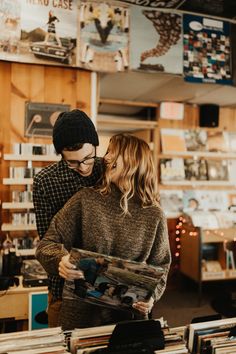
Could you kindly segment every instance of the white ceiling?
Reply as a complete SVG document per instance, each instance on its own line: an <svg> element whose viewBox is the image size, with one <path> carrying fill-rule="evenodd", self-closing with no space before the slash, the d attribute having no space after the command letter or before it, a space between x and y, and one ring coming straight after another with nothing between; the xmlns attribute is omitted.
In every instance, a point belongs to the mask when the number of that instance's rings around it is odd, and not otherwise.
<svg viewBox="0 0 236 354"><path fill-rule="evenodd" d="M164 101L171 101L195 104L217 104L221 106L236 107L236 87L225 85L213 84L189 83L185 81L182 76L163 73L150 73L134 71L130 72L100 74L100 98L106 98L124 100L150 102L158 103Z"/></svg>

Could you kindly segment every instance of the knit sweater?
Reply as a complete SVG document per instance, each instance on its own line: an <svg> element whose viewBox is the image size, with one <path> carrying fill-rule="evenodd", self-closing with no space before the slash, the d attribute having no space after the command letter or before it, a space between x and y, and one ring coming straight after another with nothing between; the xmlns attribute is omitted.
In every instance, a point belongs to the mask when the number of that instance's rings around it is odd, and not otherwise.
<svg viewBox="0 0 236 354"><path fill-rule="evenodd" d="M64 255L68 254L72 247L76 247L95 252L140 262L145 262L154 266L162 266L165 270L156 289L154 296L155 302L159 299L165 290L167 277L171 259L166 219L163 212L160 207L153 206L145 208L142 207L140 202L137 198L133 198L128 202L129 214L123 215L120 205L121 192L113 185L112 190L110 194L104 196L92 188L85 188L76 193L54 217L46 234L40 242L36 252L36 257L40 262L48 273L54 275L58 274L58 266L61 259ZM70 329L74 327L84 327L105 324L106 320L102 320L105 309L95 305L85 304L73 294L73 287L69 281L64 290L63 300L64 304L67 303L67 308L63 305L62 312L62 321L64 329ZM80 318L69 319L71 310L80 308L79 315L85 310L85 315ZM93 319L89 320L91 313L101 317L101 322L95 323ZM108 322L113 322L111 317ZM69 311L69 303L72 305ZM90 313L86 313L86 307Z"/></svg>

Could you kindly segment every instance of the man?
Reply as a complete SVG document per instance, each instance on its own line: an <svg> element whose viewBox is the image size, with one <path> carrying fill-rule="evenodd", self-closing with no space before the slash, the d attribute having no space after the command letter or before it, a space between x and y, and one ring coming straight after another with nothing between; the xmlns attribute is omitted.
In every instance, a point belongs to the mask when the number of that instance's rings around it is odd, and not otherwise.
<svg viewBox="0 0 236 354"><path fill-rule="evenodd" d="M92 121L83 111L77 109L69 112L63 112L58 116L53 129L53 142L56 152L62 156L61 160L44 168L35 176L33 186L33 199L37 228L40 238L43 238L48 228L53 217L63 206L80 188L95 185L102 173L102 166L101 159L96 157L96 146L99 146L98 136ZM48 321L49 327L54 327L59 326L59 317L64 279L58 276L49 276L49 283L48 312ZM61 264L62 268L67 266L70 267L70 263L66 264Z"/></svg>

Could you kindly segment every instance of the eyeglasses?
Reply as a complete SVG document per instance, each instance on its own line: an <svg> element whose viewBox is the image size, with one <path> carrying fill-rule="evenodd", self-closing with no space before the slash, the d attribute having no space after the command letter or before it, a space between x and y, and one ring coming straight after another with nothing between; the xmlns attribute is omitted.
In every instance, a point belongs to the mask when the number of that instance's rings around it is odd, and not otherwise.
<svg viewBox="0 0 236 354"><path fill-rule="evenodd" d="M68 160L64 159L64 160L67 164L70 169L75 169L79 168L81 164L84 164L86 166L92 165L93 164L96 157L96 155L94 156L85 158L85 159L81 161L77 160Z"/></svg>

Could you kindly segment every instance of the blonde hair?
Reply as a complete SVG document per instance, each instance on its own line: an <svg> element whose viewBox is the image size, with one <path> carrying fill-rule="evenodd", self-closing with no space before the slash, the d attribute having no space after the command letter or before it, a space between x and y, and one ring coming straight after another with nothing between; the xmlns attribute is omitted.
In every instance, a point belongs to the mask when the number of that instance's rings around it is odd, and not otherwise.
<svg viewBox="0 0 236 354"><path fill-rule="evenodd" d="M146 142L134 136L126 134L118 134L113 136L110 140L108 148L111 158L106 166L105 172L99 188L100 193L105 195L111 192L111 175L110 173L118 157L121 156L123 160L123 170L116 184L123 194L120 201L120 206L126 215L128 212L128 201L133 197L138 197L141 203L142 207L156 206L159 205L159 200L157 176L156 168L153 161L151 150Z"/></svg>

